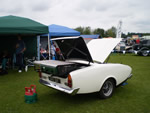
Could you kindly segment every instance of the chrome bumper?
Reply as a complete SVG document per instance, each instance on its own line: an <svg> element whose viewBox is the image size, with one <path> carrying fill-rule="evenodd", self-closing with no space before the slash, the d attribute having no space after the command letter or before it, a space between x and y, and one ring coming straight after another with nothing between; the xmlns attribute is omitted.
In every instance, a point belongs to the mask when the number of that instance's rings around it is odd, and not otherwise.
<svg viewBox="0 0 150 113"><path fill-rule="evenodd" d="M74 95L78 92L79 88L72 89L68 89L64 88L52 83L50 83L41 79L40 78L39 82L44 85L52 88L66 93L69 94Z"/></svg>

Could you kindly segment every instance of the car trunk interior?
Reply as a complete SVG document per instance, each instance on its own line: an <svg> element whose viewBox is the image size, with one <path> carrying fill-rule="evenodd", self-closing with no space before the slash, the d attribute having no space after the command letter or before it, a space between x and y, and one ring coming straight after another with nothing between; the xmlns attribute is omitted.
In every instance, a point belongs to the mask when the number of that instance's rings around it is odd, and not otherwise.
<svg viewBox="0 0 150 113"><path fill-rule="evenodd" d="M91 65L88 64L74 63L62 61L52 60L47 60L43 61L36 61L35 64L35 69L38 70L39 70L40 67L40 71L44 73L51 74L52 76L56 76L64 78L66 78L70 72L76 70L88 67L89 66Z"/></svg>

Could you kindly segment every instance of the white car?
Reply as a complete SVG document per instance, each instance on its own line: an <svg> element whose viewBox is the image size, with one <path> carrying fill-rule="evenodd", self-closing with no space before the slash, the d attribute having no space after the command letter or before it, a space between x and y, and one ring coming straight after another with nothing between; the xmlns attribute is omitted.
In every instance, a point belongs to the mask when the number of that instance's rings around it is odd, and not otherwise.
<svg viewBox="0 0 150 113"><path fill-rule="evenodd" d="M129 78L132 76L131 72L132 70L130 66L121 64L105 63L106 58L107 58L115 46L119 43L121 39L96 39L92 40L86 45L82 37L64 37L62 38L58 38L51 40L55 42L60 49L63 56L62 55L63 60L59 61L60 60L50 60L36 61L34 62L35 66L35 69L39 71L40 81L40 83L47 86L66 93L71 94L85 94L89 93L98 92L99 96L102 98L106 98L111 97L114 91L115 87L123 83Z"/></svg>

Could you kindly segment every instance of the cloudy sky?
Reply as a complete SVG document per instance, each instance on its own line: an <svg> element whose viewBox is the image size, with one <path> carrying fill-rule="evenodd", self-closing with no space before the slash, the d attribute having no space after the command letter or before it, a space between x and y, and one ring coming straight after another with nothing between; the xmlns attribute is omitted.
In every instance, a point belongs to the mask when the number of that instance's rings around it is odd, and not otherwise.
<svg viewBox="0 0 150 113"><path fill-rule="evenodd" d="M98 28L102 28L106 30L112 27L113 26L117 27L118 23L120 20L123 22L122 26L123 32L127 33L128 32L150 32L150 0L0 0L0 16L4 16L11 15L26 17L37 21L46 25L54 24L63 25L71 28L75 28L79 26L80 26L84 27L89 26L93 29Z"/></svg>

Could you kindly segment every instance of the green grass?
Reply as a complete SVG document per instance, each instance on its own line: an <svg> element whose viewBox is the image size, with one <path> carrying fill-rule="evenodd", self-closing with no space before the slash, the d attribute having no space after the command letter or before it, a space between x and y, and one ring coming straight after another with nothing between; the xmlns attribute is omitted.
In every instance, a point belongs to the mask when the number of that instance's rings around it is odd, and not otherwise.
<svg viewBox="0 0 150 113"><path fill-rule="evenodd" d="M73 96L68 95L58 91L52 89L42 85L38 82L39 78L37 73L31 67L28 72L18 73L17 70L10 70L8 75L2 76L0 76L0 113L150 113L150 57L145 57L126 54L127 55L112 54L109 60L109 62L126 64L131 66L133 70L133 76L132 78L128 80L128 85L121 87L116 88L114 95L110 98L105 100L99 99L96 94L77 95ZM24 102L24 96L25 90L24 88L29 86L34 83L37 87L38 100L36 103L32 104L28 104Z"/></svg>

